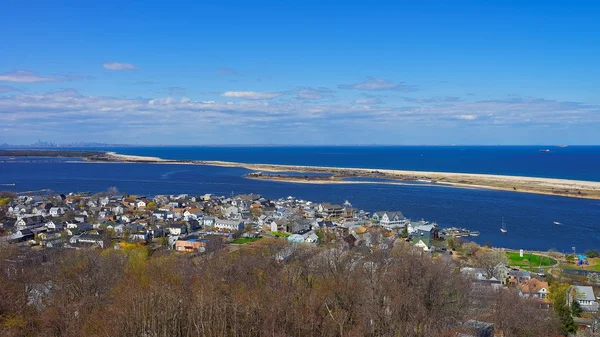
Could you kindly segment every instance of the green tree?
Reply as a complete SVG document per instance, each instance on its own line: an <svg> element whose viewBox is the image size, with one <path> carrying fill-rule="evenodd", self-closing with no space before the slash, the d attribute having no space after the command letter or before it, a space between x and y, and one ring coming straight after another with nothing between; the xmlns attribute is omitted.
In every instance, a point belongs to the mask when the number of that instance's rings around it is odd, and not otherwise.
<svg viewBox="0 0 600 337"><path fill-rule="evenodd" d="M572 315L576 317L580 317L583 311L578 301L574 300L573 300L571 304L571 311Z"/></svg>
<svg viewBox="0 0 600 337"><path fill-rule="evenodd" d="M577 326L574 322L572 314L571 309L567 304L567 293L570 288L570 284L558 283L551 287L550 292L550 298L553 303L553 307L561 322L561 329L564 336L566 336L570 333L575 333L577 330Z"/></svg>
<svg viewBox="0 0 600 337"><path fill-rule="evenodd" d="M599 256L599 254L597 250L589 250L591 251L586 251L586 256L589 258L595 258Z"/></svg>
<svg viewBox="0 0 600 337"><path fill-rule="evenodd" d="M147 203L146 208L147 209L152 211L156 209L156 203L151 201Z"/></svg>
<svg viewBox="0 0 600 337"><path fill-rule="evenodd" d="M408 236L408 231L407 227L404 227L404 229L402 231L401 237L403 238L407 238Z"/></svg>

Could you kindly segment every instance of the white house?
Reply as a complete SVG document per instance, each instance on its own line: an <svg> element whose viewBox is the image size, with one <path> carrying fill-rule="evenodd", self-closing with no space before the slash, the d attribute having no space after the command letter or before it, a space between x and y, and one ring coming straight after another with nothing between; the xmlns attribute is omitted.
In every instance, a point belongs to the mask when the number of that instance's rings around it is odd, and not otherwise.
<svg viewBox="0 0 600 337"><path fill-rule="evenodd" d="M63 208L59 207L54 207L50 208L50 216L55 217L61 216L64 213Z"/></svg>
<svg viewBox="0 0 600 337"><path fill-rule="evenodd" d="M313 230L308 232L302 235L304 238L304 242L309 243L315 243L318 241L318 237Z"/></svg>
<svg viewBox="0 0 600 337"><path fill-rule="evenodd" d="M568 305L572 305L571 304L573 300L577 301L584 312L597 312L599 308L599 304L596 300L592 286L572 286L568 294Z"/></svg>
<svg viewBox="0 0 600 337"><path fill-rule="evenodd" d="M382 226L388 228L401 227L405 226L407 220L402 213L398 211L396 212L390 212L385 211L381 212L377 212L373 214L373 219L378 222Z"/></svg>
<svg viewBox="0 0 600 337"><path fill-rule="evenodd" d="M239 231L244 229L244 225L243 222L239 221L216 219L214 226L215 230L224 230L235 231Z"/></svg>

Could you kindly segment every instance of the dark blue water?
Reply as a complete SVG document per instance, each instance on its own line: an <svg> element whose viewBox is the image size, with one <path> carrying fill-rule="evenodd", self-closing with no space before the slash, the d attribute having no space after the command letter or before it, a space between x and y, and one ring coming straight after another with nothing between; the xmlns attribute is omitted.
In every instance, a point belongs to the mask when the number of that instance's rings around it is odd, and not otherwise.
<svg viewBox="0 0 600 337"><path fill-rule="evenodd" d="M600 181L600 146L571 146L564 148L553 146L377 146L370 147L364 146L279 147L135 147L110 149L119 153L136 155L161 157L167 159L236 161L236 162L345 167L393 169L514 175ZM539 149L549 149L551 152L540 152Z"/></svg>
<svg viewBox="0 0 600 337"><path fill-rule="evenodd" d="M600 201L498 191L467 189L424 185L402 186L367 184L330 185L300 184L243 179L246 169L178 165L94 163L55 161L24 162L18 159L3 161L7 158L0 158L0 184L17 184L13 186L0 186L0 190L26 191L48 188L58 192L86 191L99 192L113 186L124 192L144 195L188 193L194 195L213 193L224 195L255 192L271 198L292 196L317 202L324 201L338 203L348 200L355 206L368 211L387 210L400 210L409 218L436 221L443 226L461 226L480 231L482 236L473 239L481 244L488 243L502 247L530 249L557 249L568 252L575 245L578 251L600 248ZM499 232L502 216L507 224L508 234L504 235ZM564 225L553 225L554 221L561 221ZM231 157L213 158L231 160ZM158 155L154 152L148 155Z"/></svg>

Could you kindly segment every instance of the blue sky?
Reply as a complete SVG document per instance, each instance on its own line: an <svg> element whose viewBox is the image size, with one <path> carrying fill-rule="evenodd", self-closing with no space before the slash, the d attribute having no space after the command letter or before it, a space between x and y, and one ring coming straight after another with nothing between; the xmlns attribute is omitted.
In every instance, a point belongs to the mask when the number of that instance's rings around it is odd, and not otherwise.
<svg viewBox="0 0 600 337"><path fill-rule="evenodd" d="M600 143L600 3L591 1L417 1L363 2L297 1L140 2L104 1L100 2L4 0L0 6L0 143L26 144L41 140L56 142L87 141L140 144L594 144Z"/></svg>

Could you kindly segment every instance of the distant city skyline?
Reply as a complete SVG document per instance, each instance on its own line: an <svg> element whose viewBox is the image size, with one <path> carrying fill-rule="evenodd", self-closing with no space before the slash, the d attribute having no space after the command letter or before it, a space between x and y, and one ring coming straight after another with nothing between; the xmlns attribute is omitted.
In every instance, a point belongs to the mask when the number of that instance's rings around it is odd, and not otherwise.
<svg viewBox="0 0 600 337"><path fill-rule="evenodd" d="M112 1L94 4L34 1L7 1L0 13L0 144L31 144L38 140L56 143L88 142L93 143L161 145L346 145L477 145L600 144L600 68L597 61L600 50L600 4L592 1L527 3L507 1L490 4L438 1L418 3L370 1L362 3L307 1L297 3L222 1L211 3L152 3L141 5Z"/></svg>

